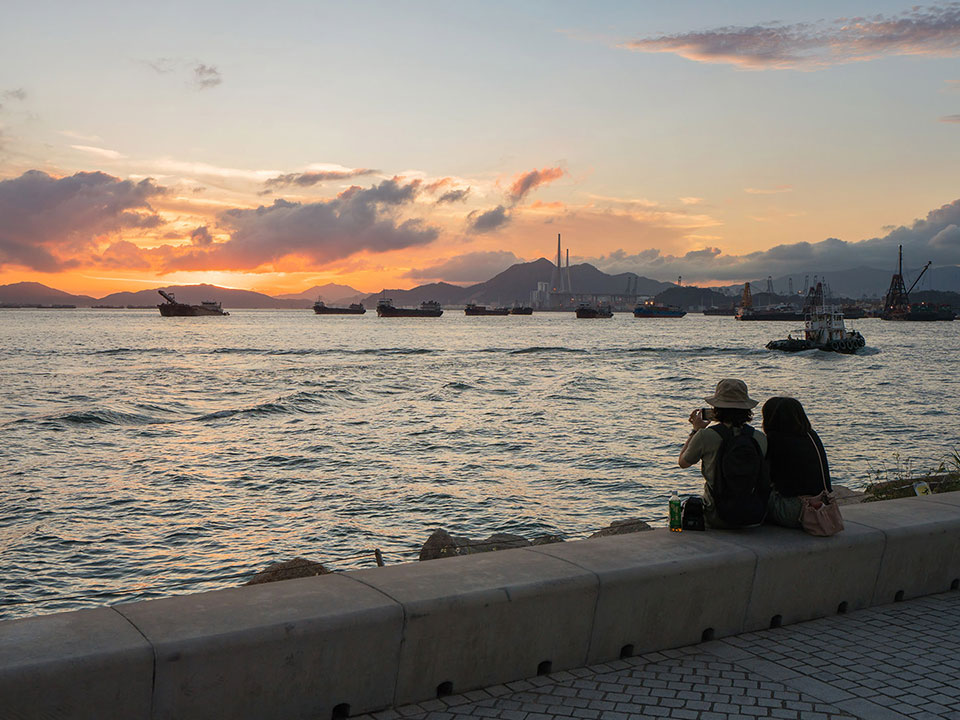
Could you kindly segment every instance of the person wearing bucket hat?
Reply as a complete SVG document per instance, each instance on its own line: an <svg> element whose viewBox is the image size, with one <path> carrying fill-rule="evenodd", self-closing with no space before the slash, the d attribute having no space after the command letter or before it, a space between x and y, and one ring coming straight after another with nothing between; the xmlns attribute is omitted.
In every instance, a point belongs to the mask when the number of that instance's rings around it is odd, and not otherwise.
<svg viewBox="0 0 960 720"><path fill-rule="evenodd" d="M678 463L681 468L687 468L699 462L705 482L703 496L704 516L708 525L715 528L730 528L754 526L762 523L769 491L769 482L765 458L767 447L767 440L763 433L747 424L758 402L750 397L745 383L738 379L722 379L717 385L713 394L703 399L711 408L694 410L687 419L693 427L680 453ZM743 488L745 483L750 486L746 492Z"/></svg>

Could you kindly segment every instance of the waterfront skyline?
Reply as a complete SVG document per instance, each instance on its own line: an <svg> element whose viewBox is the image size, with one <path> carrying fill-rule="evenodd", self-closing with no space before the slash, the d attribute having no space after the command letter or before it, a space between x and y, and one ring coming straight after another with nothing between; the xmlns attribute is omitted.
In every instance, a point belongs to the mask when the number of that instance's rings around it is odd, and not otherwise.
<svg viewBox="0 0 960 720"><path fill-rule="evenodd" d="M104 2L81 6L40 3L9 8L0 36L5 62L0 63L0 284L31 280L72 292L96 293L203 282L273 293L294 292L331 281L371 291L437 281L482 282L515 262L548 256L559 231L574 263L589 262L608 272L633 271L652 278L718 284L794 272L896 265L890 250L903 241L915 263L960 264L960 194L955 171L960 152L960 3L910 5L888 2L706 4L530 3L365 5L209 3L142 8Z"/></svg>

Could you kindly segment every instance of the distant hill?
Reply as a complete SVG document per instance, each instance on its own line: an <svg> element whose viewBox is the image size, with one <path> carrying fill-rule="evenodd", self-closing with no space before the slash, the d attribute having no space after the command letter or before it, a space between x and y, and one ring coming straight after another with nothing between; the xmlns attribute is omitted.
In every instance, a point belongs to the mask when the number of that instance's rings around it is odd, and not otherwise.
<svg viewBox="0 0 960 720"><path fill-rule="evenodd" d="M536 290L538 282L551 282L555 266L551 261L541 258L532 262L514 264L488 281L464 287L457 286L447 283L433 283L408 290L385 290L381 293L374 293L363 299L365 304L372 305L384 293L398 305L414 305L427 300L435 300L444 305L457 305L469 302L492 305L509 305L529 302L531 291ZM589 264L582 264L569 267L574 293L607 294L621 294L626 292L628 281L637 283L637 293L651 296L675 284L652 280L632 273L613 275L606 274Z"/></svg>
<svg viewBox="0 0 960 720"><path fill-rule="evenodd" d="M301 309L311 307L312 302L304 300L287 300L274 298L264 294L251 291L225 288L207 284L168 286L160 288L169 293L174 293L178 301L190 304L198 304L203 301L209 300L221 302L224 308L250 309L254 308L277 309ZM164 301L157 292L158 288L148 290L114 293L102 298L94 304L121 306L154 306Z"/></svg>
<svg viewBox="0 0 960 720"><path fill-rule="evenodd" d="M678 306L685 309L718 307L723 308L731 307L734 303L735 299L709 288L701 288L694 286L675 286L655 295L655 301L665 304Z"/></svg>
<svg viewBox="0 0 960 720"><path fill-rule="evenodd" d="M880 269L868 267L860 267L852 269L794 273L773 278L774 291L778 294L787 295L790 280L792 278L794 293L803 292L805 279L812 284L814 277L828 283L834 295L852 298L881 298L889 287L892 275L897 271L894 263L890 269ZM931 267L925 274L914 290L950 291L960 292L960 267L954 266ZM908 287L916 279L923 265L916 267L904 267L905 280ZM766 290L766 278L751 281L751 288L754 292ZM743 288L743 283L715 289L739 292Z"/></svg>
<svg viewBox="0 0 960 720"><path fill-rule="evenodd" d="M338 304L341 300L350 299L366 296L366 294L350 286L333 283L329 283L322 285L316 285L299 293L290 293L273 296L278 299L291 300L307 300L313 303L319 298L328 304Z"/></svg>
<svg viewBox="0 0 960 720"><path fill-rule="evenodd" d="M451 305L462 304L467 289L462 287L443 282L438 282L416 287L410 290L394 289L385 289L379 293L375 293L365 296L362 300L366 307L373 308L382 296L393 300L394 305L399 307L408 306L416 306L425 301L434 300L443 305Z"/></svg>
<svg viewBox="0 0 960 720"><path fill-rule="evenodd" d="M32 282L21 282L0 286L0 303L13 304L30 304L37 305L71 304L81 307L88 307L96 303L95 299L86 295L75 295L51 288L40 283Z"/></svg>

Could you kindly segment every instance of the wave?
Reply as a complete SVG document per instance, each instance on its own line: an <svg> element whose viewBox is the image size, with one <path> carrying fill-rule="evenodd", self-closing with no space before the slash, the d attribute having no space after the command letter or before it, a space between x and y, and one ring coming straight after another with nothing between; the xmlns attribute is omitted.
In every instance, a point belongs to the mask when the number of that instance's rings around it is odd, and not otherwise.
<svg viewBox="0 0 960 720"><path fill-rule="evenodd" d="M60 415L48 416L42 418L26 419L25 421L55 422L82 425L92 424L97 425L146 425L165 421L156 418L152 416L136 413L132 413L109 409L95 409L83 411L76 411Z"/></svg>
<svg viewBox="0 0 960 720"><path fill-rule="evenodd" d="M279 348L275 349L267 348L217 348L207 351L199 351L215 354L241 354L271 356L314 356L337 355L377 355L381 356L394 355L415 355L436 354L444 351L427 348L398 348L367 348L354 350L339 348L328 348L324 349L312 348Z"/></svg>
<svg viewBox="0 0 960 720"><path fill-rule="evenodd" d="M586 353L590 351L584 349L572 348L561 346L533 346L529 347L510 351L508 353L513 355L539 353L555 352L576 353Z"/></svg>

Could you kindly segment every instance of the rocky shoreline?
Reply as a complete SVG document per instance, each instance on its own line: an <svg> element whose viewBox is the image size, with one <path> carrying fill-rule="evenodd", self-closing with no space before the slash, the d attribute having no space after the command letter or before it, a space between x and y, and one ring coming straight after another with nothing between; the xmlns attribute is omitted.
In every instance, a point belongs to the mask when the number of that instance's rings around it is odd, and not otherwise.
<svg viewBox="0 0 960 720"><path fill-rule="evenodd" d="M495 533L482 540L475 540L465 536L455 535L443 528L436 528L422 545L418 560L422 561L516 548L564 542L565 538L559 535L543 534L530 539L512 533ZM288 561L273 563L258 572L245 584L250 585L327 574L334 571L320 563L299 557ZM868 486L867 491L856 491L841 485L834 485L833 489L839 504L843 505L874 501L915 494L913 484L917 480L904 480L894 483ZM615 521L590 535L586 539L640 532L654 529L650 524L636 517ZM948 475L943 478L937 477L922 478L931 486L933 492L954 489L946 481L954 476Z"/></svg>

